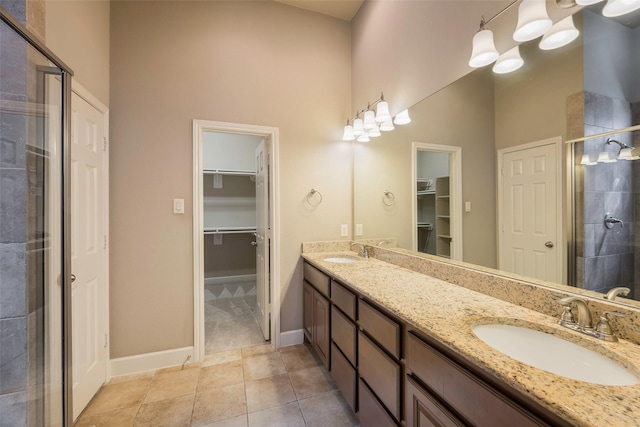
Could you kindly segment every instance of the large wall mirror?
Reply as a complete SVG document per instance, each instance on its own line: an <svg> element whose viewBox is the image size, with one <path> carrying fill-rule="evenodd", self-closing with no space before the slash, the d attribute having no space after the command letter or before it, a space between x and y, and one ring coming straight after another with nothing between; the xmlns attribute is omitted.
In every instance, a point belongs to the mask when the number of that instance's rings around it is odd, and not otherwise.
<svg viewBox="0 0 640 427"><path fill-rule="evenodd" d="M573 16L581 37L561 49L540 51L537 39L519 46L525 66L507 75L494 74L489 66L474 71L409 108L412 122L365 143L354 142L354 228L357 239L377 239L396 242L399 248L450 258L501 271L605 293L613 287L625 286L632 290L627 298L617 298L622 303L638 306L631 298L640 299L640 161L627 160L605 163L595 161L601 151L614 161L624 147L638 146L632 157L640 154L640 131L621 133L568 145L565 141L640 124L640 10L617 20L602 17L601 6L584 9ZM543 185L527 186L528 172L547 174ZM512 232L521 228L533 229L525 244ZM533 244L529 252L513 249ZM585 153L593 165L582 164ZM621 222L605 221L606 215ZM529 221L534 227L522 226Z"/></svg>

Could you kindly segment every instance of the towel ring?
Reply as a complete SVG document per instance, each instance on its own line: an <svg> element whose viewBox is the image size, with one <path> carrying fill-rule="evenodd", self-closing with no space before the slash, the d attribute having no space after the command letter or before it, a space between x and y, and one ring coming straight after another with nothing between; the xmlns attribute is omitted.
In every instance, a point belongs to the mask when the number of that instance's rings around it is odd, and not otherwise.
<svg viewBox="0 0 640 427"><path fill-rule="evenodd" d="M390 191L385 189L383 199L383 203L384 205L389 207L394 205L395 203L395 195Z"/></svg>
<svg viewBox="0 0 640 427"><path fill-rule="evenodd" d="M322 195L320 192L312 188L309 192L306 197L308 204L314 207L318 206L322 201L323 200ZM315 203L312 202L312 198L316 195L320 196L319 197L319 200Z"/></svg>

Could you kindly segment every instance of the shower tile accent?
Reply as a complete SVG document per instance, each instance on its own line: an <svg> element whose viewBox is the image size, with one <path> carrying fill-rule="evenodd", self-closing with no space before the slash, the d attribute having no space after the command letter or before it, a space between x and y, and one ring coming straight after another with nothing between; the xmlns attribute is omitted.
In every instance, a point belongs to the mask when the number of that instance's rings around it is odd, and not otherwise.
<svg viewBox="0 0 640 427"><path fill-rule="evenodd" d="M590 166L576 165L576 253L580 258L576 260L576 283L585 289L605 292L612 287L623 286L634 288L637 267L639 258L634 255L637 240L636 225L640 220L640 212L633 184L640 175L638 162L621 161L613 163L601 163ZM584 101L584 114L582 118L575 112L579 108L571 105L578 102L580 98L577 94L570 97L567 113L570 129L582 129L586 136L592 135L630 126L633 122L634 106L627 101L585 91L582 97ZM596 159L599 152L604 151L616 156L621 148L616 144L606 144L608 137L600 137L575 145L576 161L578 165L583 154L588 154L592 160ZM617 224L610 229L605 227L604 220L606 212L624 221L624 226ZM610 137L630 146L633 142L630 133Z"/></svg>

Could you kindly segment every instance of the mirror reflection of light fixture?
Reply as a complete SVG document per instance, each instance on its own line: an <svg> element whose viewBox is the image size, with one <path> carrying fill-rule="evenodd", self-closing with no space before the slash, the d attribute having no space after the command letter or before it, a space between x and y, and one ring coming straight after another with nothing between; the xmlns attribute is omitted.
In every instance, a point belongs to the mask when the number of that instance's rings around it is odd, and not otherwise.
<svg viewBox="0 0 640 427"><path fill-rule="evenodd" d="M640 9L640 0L608 0L606 5L604 6L602 14L606 17L616 17L624 15L632 12L636 10Z"/></svg>
<svg viewBox="0 0 640 427"><path fill-rule="evenodd" d="M573 21L573 17L570 15L553 25L550 30L545 33L539 44L540 49L545 50L550 50L562 47L572 42L579 36L579 32L576 28Z"/></svg>
<svg viewBox="0 0 640 427"><path fill-rule="evenodd" d="M356 138L358 142L369 142L371 137L377 137L381 136L381 131L391 131L395 129L394 124L399 125L407 124L411 122L408 111L406 109L396 115L395 119L390 115L388 103L384 99L384 95L381 93L381 97L373 103L367 105L367 108L356 112L356 116L352 120L348 120L344 128L342 140L347 141L352 141ZM364 120L360 118L360 114L364 114ZM371 109L377 105L376 111Z"/></svg>
<svg viewBox="0 0 640 427"><path fill-rule="evenodd" d="M629 148L622 148L618 157L618 160L636 160L640 159L640 156L636 155L635 156L632 154L632 150L634 150L634 146Z"/></svg>
<svg viewBox="0 0 640 427"><path fill-rule="evenodd" d="M542 35L551 28L552 22L547 13L546 4L545 0L522 0L519 6L518 13L518 22L512 38L516 41L521 42L532 40Z"/></svg>
<svg viewBox="0 0 640 427"><path fill-rule="evenodd" d="M512 72L520 68L525 63L519 53L519 46L516 46L500 56L494 65L492 69L494 73L500 74L504 74Z"/></svg>
<svg viewBox="0 0 640 427"><path fill-rule="evenodd" d="M575 0L576 4L584 6L586 6L598 3L604 0Z"/></svg>
<svg viewBox="0 0 640 427"><path fill-rule="evenodd" d="M603 151L598 154L597 163L611 163L616 162L616 158L611 158L609 152L608 152Z"/></svg>
<svg viewBox="0 0 640 427"><path fill-rule="evenodd" d="M404 110L397 114L394 120L394 124L398 125L402 125L410 123L411 121L409 114L407 109Z"/></svg>
<svg viewBox="0 0 640 427"><path fill-rule="evenodd" d="M493 32L485 28L485 22L483 17L480 23L480 30L474 35L472 43L472 54L468 63L470 67L476 68L488 65L495 61L500 56L494 44Z"/></svg>
<svg viewBox="0 0 640 427"><path fill-rule="evenodd" d="M595 165L598 163L596 162L591 161L590 157L588 154L584 154L582 157L580 164L583 165Z"/></svg>

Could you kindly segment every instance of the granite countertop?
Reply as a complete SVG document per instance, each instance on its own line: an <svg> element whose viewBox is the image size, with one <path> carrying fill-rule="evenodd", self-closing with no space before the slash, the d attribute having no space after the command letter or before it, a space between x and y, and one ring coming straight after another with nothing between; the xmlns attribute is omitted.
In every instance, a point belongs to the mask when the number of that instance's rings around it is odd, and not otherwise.
<svg viewBox="0 0 640 427"><path fill-rule="evenodd" d="M525 326L554 334L609 356L640 377L640 346L626 341L606 342L572 331L558 325L556 318L410 270L372 258L365 259L350 251L336 252L302 253L302 257L329 275L349 285L363 295L381 305L410 325L521 392L576 426L640 426L640 384L631 386L606 386L565 378L522 363L505 355L482 342L472 331L473 326L484 323L501 323ZM357 258L359 262L344 264L322 261L329 257L346 257Z"/></svg>

